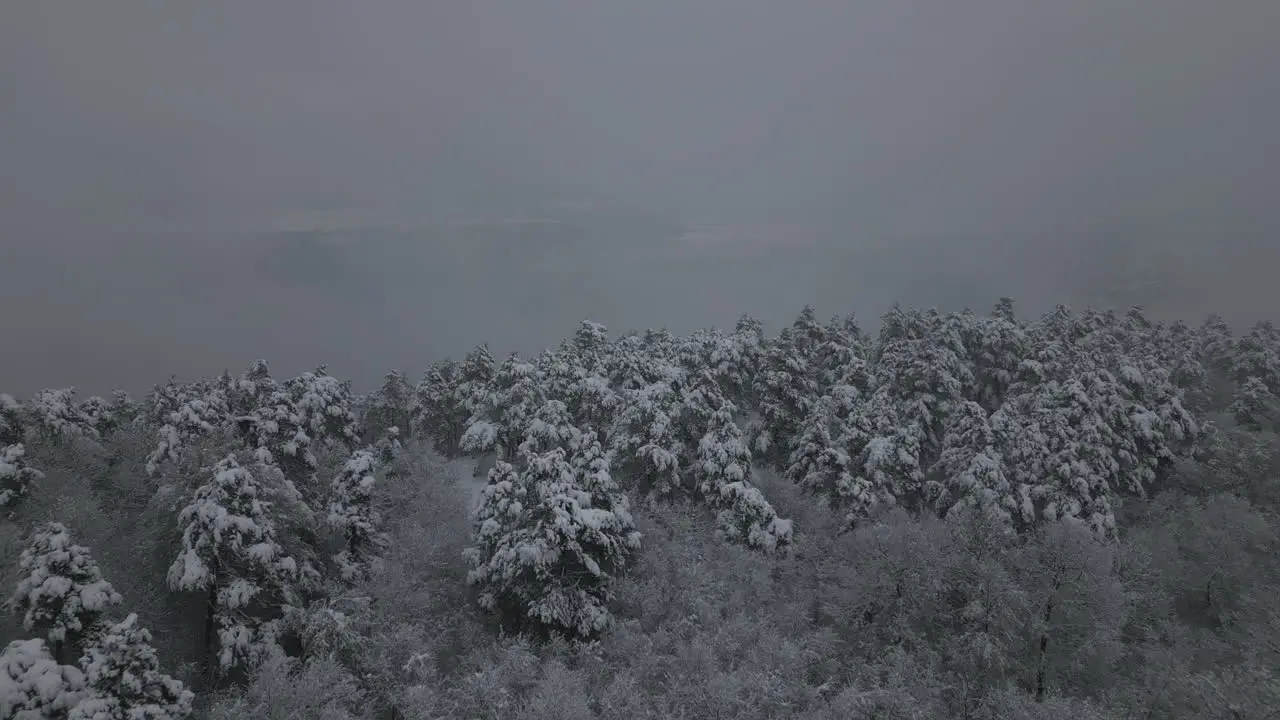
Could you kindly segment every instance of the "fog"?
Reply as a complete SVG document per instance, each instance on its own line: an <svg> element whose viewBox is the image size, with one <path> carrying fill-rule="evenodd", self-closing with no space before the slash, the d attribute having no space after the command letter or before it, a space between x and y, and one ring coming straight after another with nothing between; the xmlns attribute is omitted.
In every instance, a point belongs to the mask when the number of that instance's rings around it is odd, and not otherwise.
<svg viewBox="0 0 1280 720"><path fill-rule="evenodd" d="M9 0L0 14L0 381L9 393L73 384L93 393L238 368L263 355L284 373L321 363L364 386L393 366L412 372L485 339L499 352L553 344L587 314L618 330L665 324L675 330L728 322L749 311L776 328L809 301L824 315L856 309L870 324L892 302L985 306L1001 294L1017 295L1029 311L1051 302L1139 301L1196 319L1215 309L1247 322L1280 308L1272 273L1280 170L1279 4L1272 0L1002 1L804 0L491 1L59 2ZM1120 246L1128 264L1178 276L1156 296L1110 292L1107 270ZM721 227L714 247L679 239L694 225ZM556 219L534 233L493 224L512 217Z"/></svg>

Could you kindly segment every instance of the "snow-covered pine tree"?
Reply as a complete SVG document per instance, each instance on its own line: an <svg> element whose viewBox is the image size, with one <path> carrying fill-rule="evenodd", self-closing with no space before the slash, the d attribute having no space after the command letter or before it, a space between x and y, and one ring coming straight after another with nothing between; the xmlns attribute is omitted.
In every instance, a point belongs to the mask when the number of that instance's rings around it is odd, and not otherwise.
<svg viewBox="0 0 1280 720"><path fill-rule="evenodd" d="M290 597L290 586L298 574L297 562L286 554L277 539L271 503L262 499L264 493L253 475L230 455L218 463L210 480L196 490L193 500L178 514L183 536L183 549L168 570L168 587L177 592L206 592L205 647L218 650L218 664L223 670L257 661L269 637L267 619Z"/></svg>
<svg viewBox="0 0 1280 720"><path fill-rule="evenodd" d="M11 641L0 654L0 717L16 720L56 720L67 717L69 712L85 696L85 678L79 669L73 666L59 664L49 652L43 641L38 639Z"/></svg>
<svg viewBox="0 0 1280 720"><path fill-rule="evenodd" d="M876 432L865 412L865 400L859 390L852 385L838 384L819 400L806 419L796 440L783 476L809 493L816 495L830 507L844 507L862 492L858 487L867 481L860 478L862 470L858 462L864 448Z"/></svg>
<svg viewBox="0 0 1280 720"><path fill-rule="evenodd" d="M589 319L583 319L573 337L572 346L580 366L589 374L604 375L609 362L609 354L612 348L612 344L608 338L608 332L606 327Z"/></svg>
<svg viewBox="0 0 1280 720"><path fill-rule="evenodd" d="M1241 426L1252 431L1260 431L1275 424L1280 418L1280 401L1261 379L1251 376L1243 383L1233 399L1229 411ZM0 464L0 477L4 474Z"/></svg>
<svg viewBox="0 0 1280 720"><path fill-rule="evenodd" d="M918 447L921 454L916 462L922 467L929 467L936 461L941 449L943 427L952 409L973 395L974 379L968 363L969 352L963 343L966 330L962 317L957 315L940 316L935 309L925 312L896 310L886 316L874 367L878 384L877 393L882 394L886 403L894 406L902 430L915 436L909 442Z"/></svg>
<svg viewBox="0 0 1280 720"><path fill-rule="evenodd" d="M994 412L1004 401L1017 374L1018 367L1029 351L1027 334L1016 318L1013 300L1004 296L996 304L988 316L974 319L966 338L966 343L973 372L976 400L989 413Z"/></svg>
<svg viewBox="0 0 1280 720"><path fill-rule="evenodd" d="M164 463L182 464L184 454L191 454L192 465L203 468L206 452L218 451L224 440L221 436L227 429L232 416L228 398L223 388L207 383L194 383L187 386L162 388L164 393L153 398L157 408L168 407L170 401L177 404L162 419L157 430L157 445L146 461L146 473L156 475Z"/></svg>
<svg viewBox="0 0 1280 720"><path fill-rule="evenodd" d="M324 365L313 371L304 373L283 383L289 393L298 416L298 422L317 447L338 447L353 448L358 441L356 422L352 407L352 398L349 382L340 380L328 374Z"/></svg>
<svg viewBox="0 0 1280 720"><path fill-rule="evenodd" d="M1219 378L1228 378L1233 377L1236 364L1236 343L1231 326L1219 315L1211 313L1195 332L1196 356L1202 366L1213 376Z"/></svg>
<svg viewBox="0 0 1280 720"><path fill-rule="evenodd" d="M428 438L439 453L452 458L458 454L461 437L466 428L471 413L464 405L460 392L460 367L456 362L446 359L431 366L415 389L411 426L415 436Z"/></svg>
<svg viewBox="0 0 1280 720"><path fill-rule="evenodd" d="M966 511L975 510L990 518L1000 527L1011 528L1025 526L1014 523L1030 523L1034 518L1021 516L1021 499L1016 496L1005 472L1004 461L997 448L998 440L985 408L976 402L966 401L958 406L949 417L945 429L941 456L933 471L931 481L938 491L930 493L931 506L942 516L962 515Z"/></svg>
<svg viewBox="0 0 1280 720"><path fill-rule="evenodd" d="M1111 494L1123 481L1118 453L1126 438L1113 425L1118 392L1113 378L1104 371L1091 371L1064 382L1052 381L1005 404L991 419L999 444L998 450L1006 461L1009 477L1016 485L1022 515L1033 514L1037 521L1051 522L1068 519L1084 523L1101 539L1114 538L1115 520L1110 501ZM1032 513L1025 507L1027 498L1034 506Z"/></svg>
<svg viewBox="0 0 1280 720"><path fill-rule="evenodd" d="M467 412L469 422L470 417L484 408L484 404L491 392L491 385L497 372L497 365L487 345L481 343L465 356L459 368L456 388L458 404Z"/></svg>
<svg viewBox="0 0 1280 720"><path fill-rule="evenodd" d="M22 405L10 395L0 392L0 446L20 444L24 439L25 433L25 422L23 416Z"/></svg>
<svg viewBox="0 0 1280 720"><path fill-rule="evenodd" d="M751 454L733 417L734 409L731 403L725 402L713 413L697 446L697 459L693 466L693 473L700 496L717 514L718 531L728 540L767 552L785 551L792 543L792 524L790 520L782 519L750 480Z"/></svg>
<svg viewBox="0 0 1280 720"><path fill-rule="evenodd" d="M10 508L26 495L33 484L44 478L43 473L26 465L24 445L19 443L0 447L0 508Z"/></svg>
<svg viewBox="0 0 1280 720"><path fill-rule="evenodd" d="M364 450L356 450L333 481L327 521L344 537L344 548L334 558L343 579L349 582L356 582L370 577L377 567L378 552L386 546L386 537L380 530L380 518L375 506L373 491L376 484L376 462L372 453Z"/></svg>
<svg viewBox="0 0 1280 720"><path fill-rule="evenodd" d="M575 425L565 403L559 400L548 400L539 407L527 423L524 438L517 451L522 458L542 454L558 447L568 451L575 446L582 433Z"/></svg>
<svg viewBox="0 0 1280 720"><path fill-rule="evenodd" d="M407 432L411 430L411 415L415 392L401 371L393 370L385 375L382 385L372 395L363 420L366 437L375 438L381 437L387 429L394 426Z"/></svg>
<svg viewBox="0 0 1280 720"><path fill-rule="evenodd" d="M818 384L814 378L809 356L804 350L806 343L798 339L807 337L792 328L787 328L776 340L768 345L761 369L753 384L760 417L753 441L754 454L764 464L775 469L784 469L796 437L813 404L821 395Z"/></svg>
<svg viewBox="0 0 1280 720"><path fill-rule="evenodd" d="M1256 324L1236 342L1235 361L1233 365L1234 377L1238 386L1242 386L1251 378L1258 378L1273 394L1280 393L1280 332L1270 321L1263 321Z"/></svg>
<svg viewBox="0 0 1280 720"><path fill-rule="evenodd" d="M858 324L856 318L852 313L846 316L835 316L826 326L820 343L813 351L813 372L820 392L825 394L828 390L844 380L850 371L850 367L855 364L864 364L869 351L867 339Z"/></svg>
<svg viewBox="0 0 1280 720"><path fill-rule="evenodd" d="M110 402L99 396L92 396L81 402L78 408L78 412L86 426L100 437L111 433L119 426L119 422L111 410Z"/></svg>
<svg viewBox="0 0 1280 720"><path fill-rule="evenodd" d="M383 469L384 475L389 478L396 477L400 474L400 463L404 455L404 449L401 441L399 427L392 426L387 429L374 445L373 450L379 466Z"/></svg>
<svg viewBox="0 0 1280 720"><path fill-rule="evenodd" d="M758 321L744 314L739 320L733 333L720 337L709 358L710 366L726 395L739 407L745 409L755 405L753 390L755 379L760 370L764 356L764 341L763 328Z"/></svg>
<svg viewBox="0 0 1280 720"><path fill-rule="evenodd" d="M501 452L503 459L511 461L517 457L518 447L523 442L528 424L534 413L547 399L542 375L534 364L523 361L518 354L513 353L499 367L492 381L487 387L487 395L476 401L476 409L463 436L461 445L464 452L478 454L496 450Z"/></svg>
<svg viewBox="0 0 1280 720"><path fill-rule="evenodd" d="M80 661L86 687L85 697L76 704L68 716L68 720L180 720L191 715L194 696L182 683L161 672L159 660L149 631L140 625L136 614L130 613L124 620L107 628L86 650Z"/></svg>
<svg viewBox="0 0 1280 720"><path fill-rule="evenodd" d="M616 419L610 438L610 450L618 478L629 487L634 487L641 496L650 493L671 494L681 487L681 457L685 455L685 449L677 433L676 422L680 409L677 393L666 382L657 382L639 389L623 390L622 408Z"/></svg>
<svg viewBox="0 0 1280 720"><path fill-rule="evenodd" d="M120 426L132 425L138 417L140 408L128 392L122 389L114 389L111 394L108 408Z"/></svg>
<svg viewBox="0 0 1280 720"><path fill-rule="evenodd" d="M20 579L8 604L13 611L23 615L23 627L29 631L39 631L52 643L54 657L60 661L73 650L106 610L123 601L121 597L103 577L88 548L74 543L70 532L61 523L52 523L36 528L29 544L19 558Z"/></svg>
<svg viewBox="0 0 1280 720"><path fill-rule="evenodd" d="M653 360L646 351L642 338L636 335L627 335L618 339L614 344L607 369L607 376L612 386L619 392L639 389L651 383L656 374L652 368Z"/></svg>
<svg viewBox="0 0 1280 720"><path fill-rule="evenodd" d="M528 466L519 473L502 461L492 471L477 516L476 544L465 553L472 568L467 579L480 588L480 604L518 627L544 633L553 632L592 638L612 623L607 608L613 576L622 571L639 546L640 536L635 530L624 498L609 479L607 458L593 438L582 442L573 458L567 458L563 447L528 458Z"/></svg>
<svg viewBox="0 0 1280 720"><path fill-rule="evenodd" d="M83 436L97 440L98 435L81 412L75 400L76 388L49 389L38 391L27 402L24 407L29 424L43 439L58 443L74 438Z"/></svg>

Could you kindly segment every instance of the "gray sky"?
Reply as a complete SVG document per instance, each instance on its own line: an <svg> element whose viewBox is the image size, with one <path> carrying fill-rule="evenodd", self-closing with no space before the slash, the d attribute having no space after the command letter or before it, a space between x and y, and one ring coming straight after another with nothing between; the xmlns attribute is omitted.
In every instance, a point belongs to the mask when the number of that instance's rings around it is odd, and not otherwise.
<svg viewBox="0 0 1280 720"><path fill-rule="evenodd" d="M1274 0L964 0L908 0L382 1L307 0L188 2L7 0L0 19L0 244L55 244L69 248L113 242L93 234L109 228L171 227L205 230L261 227L302 206L374 207L396 218L458 209L504 212L514 203L576 198L719 217L836 219L857 229L850 242L869 236L1000 234L1052 245L1078 230L1273 237L1280 176L1279 3ZM101 305L104 298L67 291L73 260L8 282L3 299L14 302L62 287L46 318L6 320L4 328L35 345L26 360L0 359L3 376L50 366L37 356L39 319L60 326L58 353L85 347L91 334L64 306ZM113 292L128 294L133 278L124 272ZM148 326L147 318L120 317L121 326Z"/></svg>

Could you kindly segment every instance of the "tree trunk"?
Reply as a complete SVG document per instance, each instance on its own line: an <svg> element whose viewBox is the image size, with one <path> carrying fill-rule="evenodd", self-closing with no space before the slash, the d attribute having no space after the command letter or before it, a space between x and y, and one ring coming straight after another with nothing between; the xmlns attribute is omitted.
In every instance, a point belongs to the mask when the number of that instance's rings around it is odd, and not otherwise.
<svg viewBox="0 0 1280 720"><path fill-rule="evenodd" d="M1047 651L1049 641L1048 632L1048 626L1051 620L1054 603L1054 598L1059 584L1055 581L1053 589L1046 603L1043 619L1046 626L1042 629L1039 645L1039 654L1035 682L1035 697L1037 702L1043 702L1046 692L1046 673Z"/></svg>
<svg viewBox="0 0 1280 720"><path fill-rule="evenodd" d="M206 601L206 610L202 641L202 655L209 677L212 678L214 665L211 661L216 644L216 625L217 585L211 583Z"/></svg>

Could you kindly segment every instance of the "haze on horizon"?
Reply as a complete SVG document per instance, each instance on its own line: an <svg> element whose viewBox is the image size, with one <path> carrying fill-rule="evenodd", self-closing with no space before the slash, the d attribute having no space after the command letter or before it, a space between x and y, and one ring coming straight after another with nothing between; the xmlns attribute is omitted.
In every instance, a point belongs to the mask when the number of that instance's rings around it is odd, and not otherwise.
<svg viewBox="0 0 1280 720"><path fill-rule="evenodd" d="M491 290L537 265L540 248L523 249L464 285L443 280L419 293L411 277L386 288L294 287L258 267L244 237L319 208L401 226L441 217L499 217L576 202L684 220L814 227L854 248L889 238L1002 239L1021 248L1017 261L977 258L946 297L985 303L1019 288L1068 287L1051 259L1081 237L1213 245L1225 269L1207 276L1197 296L1218 299L1202 310L1267 315L1280 305L1272 282L1232 281L1231 262L1257 275L1257 259L1239 248L1277 245L1275 198L1280 187L1278 3L1266 0L1032 3L1004 0L966 2L698 0L598 3L564 0L351 3L334 0L195 3L12 0L0 13L0 257L3 261L0 374L10 392L73 384L98 393L117 383L137 392L173 373L195 377L266 356L286 372L327 361L337 374L364 382L395 366L415 374L430 361L487 339L500 349L552 344L591 314L615 328L723 324L748 311L777 326L810 301L825 315L855 307L869 323L893 300L925 304L937 297L938 268L908 256L871 291L855 255L810 256L789 266L725 256L733 272L682 273L685 262L651 263L648 277L617 283L622 255L555 256L554 301L526 306ZM429 275L435 242L424 238L421 259Z"/></svg>

